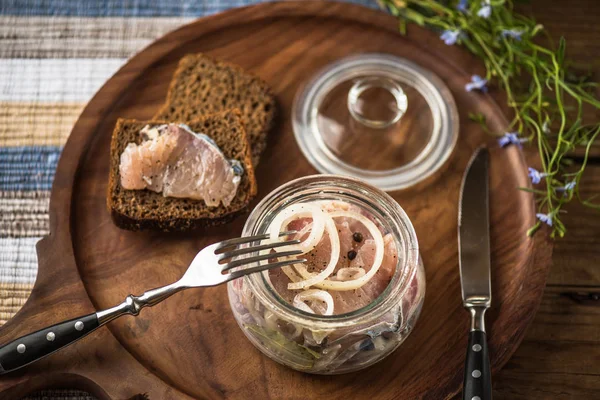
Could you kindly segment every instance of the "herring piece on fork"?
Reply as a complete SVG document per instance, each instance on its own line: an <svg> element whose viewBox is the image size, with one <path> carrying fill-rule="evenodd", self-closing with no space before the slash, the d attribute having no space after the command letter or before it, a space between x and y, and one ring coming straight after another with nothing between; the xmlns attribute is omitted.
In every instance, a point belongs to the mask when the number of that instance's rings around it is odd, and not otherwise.
<svg viewBox="0 0 600 400"><path fill-rule="evenodd" d="M288 258L303 253L292 246L301 242L298 240L284 240L260 244L260 242L269 238L268 234L255 236L238 238L224 241L208 246L198 253L180 280L169 285L150 290L139 296L128 295L123 303L111 308L56 324L21 337L0 347L0 374L15 370L38 360L80 339L110 321L127 314L137 316L142 308L155 305L180 291L191 288L216 286L247 275L306 261L305 259ZM280 238L296 233L295 231L281 232ZM272 262L267 262L282 257L286 259ZM243 255L249 255L243 259L238 257ZM268 261L262 265L260 261ZM276 249L283 250L278 253ZM251 255L257 253L256 257ZM237 269L229 272L233 268Z"/></svg>

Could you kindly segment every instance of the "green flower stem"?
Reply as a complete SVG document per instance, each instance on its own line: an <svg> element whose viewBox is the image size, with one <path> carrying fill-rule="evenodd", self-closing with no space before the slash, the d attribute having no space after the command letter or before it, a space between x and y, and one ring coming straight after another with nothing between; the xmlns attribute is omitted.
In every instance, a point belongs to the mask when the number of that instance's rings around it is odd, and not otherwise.
<svg viewBox="0 0 600 400"><path fill-rule="evenodd" d="M490 0L492 11L489 18L483 18L476 15L483 3L475 0L468 1L468 10L464 12L457 9L458 0L379 0L380 4L399 18L400 29L404 34L407 23L415 23L441 33L446 30L462 32L457 42L481 59L486 69L485 78L491 82L496 81L500 89L505 90L507 104L515 113L507 129L518 131L522 137L527 137L531 145L537 146L545 178L545 188L522 189L534 195L539 212L552 217L552 236L564 236L566 229L560 218L563 207L575 198L586 206L600 209L600 205L580 197L579 190L580 181L586 167L591 146L600 134L600 123L583 125L583 109L585 104L600 110L600 101L592 93L600 84L580 79L574 79L567 71L565 59L565 41L561 38L556 49L552 47L552 39L535 20L515 13L511 0ZM573 172L569 168L572 163L568 156L576 147L585 147L585 157L579 169ZM481 122L487 132L484 116L470 114L470 119ZM537 221L527 234L532 234L540 228L542 221ZM576 186L571 190L564 187L574 180ZM510 37L506 32L520 37ZM539 36L546 40L545 46Z"/></svg>

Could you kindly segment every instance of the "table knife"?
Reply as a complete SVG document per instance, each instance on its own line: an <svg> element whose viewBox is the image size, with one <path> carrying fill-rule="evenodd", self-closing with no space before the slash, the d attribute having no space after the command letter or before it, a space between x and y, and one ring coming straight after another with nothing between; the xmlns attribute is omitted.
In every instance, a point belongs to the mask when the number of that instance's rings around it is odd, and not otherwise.
<svg viewBox="0 0 600 400"><path fill-rule="evenodd" d="M462 181L459 204L458 229L459 264L463 305L470 312L471 318L470 330L465 365L463 396L463 400L492 400L492 392L491 375L484 317L486 310L491 306L490 249L489 231L488 174L489 154L487 149L481 148L475 152L470 161Z"/></svg>

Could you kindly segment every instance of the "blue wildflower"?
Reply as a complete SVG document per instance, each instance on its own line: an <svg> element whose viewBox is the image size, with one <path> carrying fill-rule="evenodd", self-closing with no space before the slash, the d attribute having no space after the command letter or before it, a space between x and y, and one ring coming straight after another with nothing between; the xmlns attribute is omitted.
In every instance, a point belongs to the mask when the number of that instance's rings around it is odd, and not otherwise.
<svg viewBox="0 0 600 400"><path fill-rule="evenodd" d="M445 30L440 37L441 41L442 39L446 45L454 45L457 41L461 35L461 31L459 30Z"/></svg>
<svg viewBox="0 0 600 400"><path fill-rule="evenodd" d="M545 223L550 226L554 225L553 224L553 216L554 215L550 214L537 213L536 216L541 222Z"/></svg>
<svg viewBox="0 0 600 400"><path fill-rule="evenodd" d="M564 192L564 196L566 197L568 196L568 192L572 191L575 187L576 185L576 181L574 180L564 185L566 186L556 188L555 190L558 192Z"/></svg>
<svg viewBox="0 0 600 400"><path fill-rule="evenodd" d="M468 0L459 0L459 1L456 7L458 10L464 13L467 13L468 11Z"/></svg>
<svg viewBox="0 0 600 400"><path fill-rule="evenodd" d="M491 15L492 9L490 3L489 5L489 1L485 1L487 2L482 3L482 5L478 12L477 11L477 16L481 17L482 18L489 18Z"/></svg>
<svg viewBox="0 0 600 400"><path fill-rule="evenodd" d="M498 140L499 144L502 148L510 144L513 144L522 147L522 143L526 142L529 140L524 138L519 138L517 132L511 132L509 133L504 133L506 134L499 139Z"/></svg>
<svg viewBox="0 0 600 400"><path fill-rule="evenodd" d="M537 184L541 182L541 179L548 175L549 174L540 172L533 168L529 167L528 170L528 176L530 177L533 184Z"/></svg>
<svg viewBox="0 0 600 400"><path fill-rule="evenodd" d="M565 186L565 190L572 190L574 189L576 185L576 181L572 181L566 185Z"/></svg>
<svg viewBox="0 0 600 400"><path fill-rule="evenodd" d="M523 31L518 29L503 29L501 33L501 34L504 38L508 37L512 38L516 40L521 40L521 36L523 35Z"/></svg>
<svg viewBox="0 0 600 400"><path fill-rule="evenodd" d="M486 85L488 81L488 80L481 77L477 75L473 75L471 78L471 82L466 84L465 86L465 90L469 92L473 91L474 90L479 90L485 93L488 90Z"/></svg>

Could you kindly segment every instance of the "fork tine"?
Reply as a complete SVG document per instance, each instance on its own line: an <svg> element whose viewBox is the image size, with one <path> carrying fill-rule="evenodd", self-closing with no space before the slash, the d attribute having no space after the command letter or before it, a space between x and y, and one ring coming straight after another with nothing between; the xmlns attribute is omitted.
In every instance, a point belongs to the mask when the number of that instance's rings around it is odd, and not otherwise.
<svg viewBox="0 0 600 400"><path fill-rule="evenodd" d="M216 252L228 247L264 240L269 238L271 236L268 234L263 234L261 235L251 236L232 239L227 240L220 242L218 246L215 249L215 254L219 254ZM294 231L287 231L279 233L279 237L294 234L298 232Z"/></svg>
<svg viewBox="0 0 600 400"><path fill-rule="evenodd" d="M238 249L232 251L226 252L220 255L219 260L220 261L224 259L231 258L241 255L254 252L263 250L276 248L290 245L299 244L302 240L296 239L287 241L261 245L253 247L249 247Z"/></svg>
<svg viewBox="0 0 600 400"><path fill-rule="evenodd" d="M300 250L293 250L279 253L275 253L265 254L253 257L248 258L244 258L232 261L226 264L224 264L221 270L226 271L239 266L253 263L275 258L285 257L299 255L303 252Z"/></svg>
<svg viewBox="0 0 600 400"><path fill-rule="evenodd" d="M303 263L308 261L305 259L295 259L293 260L286 260L273 263L266 264L255 267L248 268L230 273L226 275L228 281L229 280L236 279L250 274L263 271L281 267L290 265L298 263Z"/></svg>

